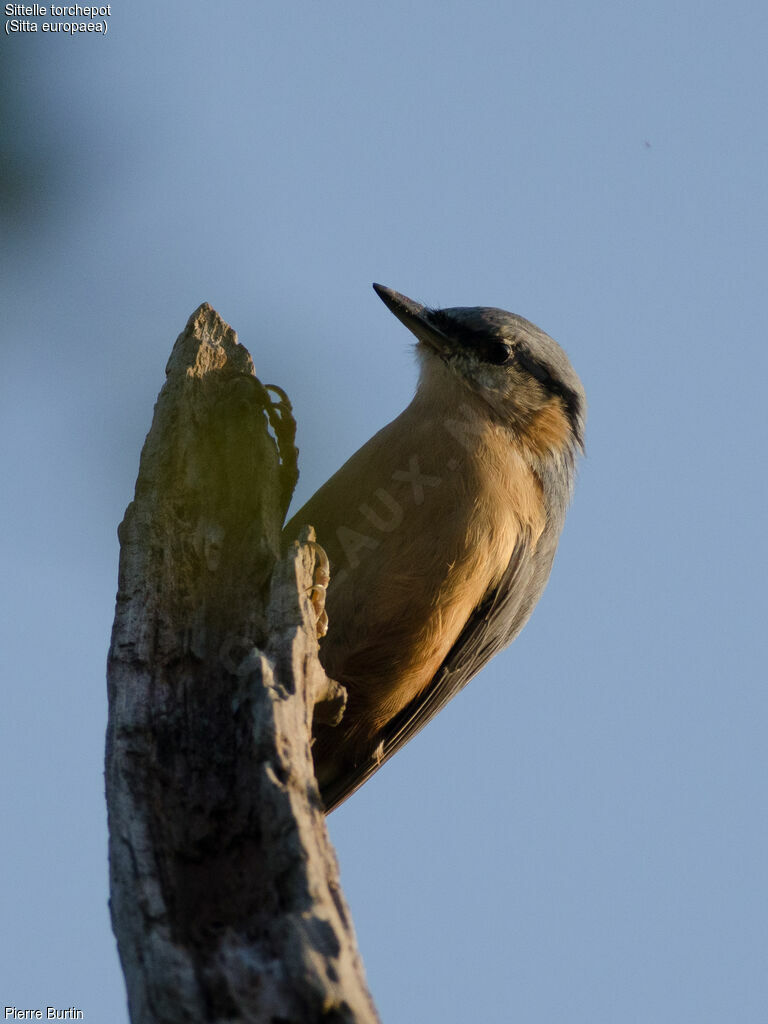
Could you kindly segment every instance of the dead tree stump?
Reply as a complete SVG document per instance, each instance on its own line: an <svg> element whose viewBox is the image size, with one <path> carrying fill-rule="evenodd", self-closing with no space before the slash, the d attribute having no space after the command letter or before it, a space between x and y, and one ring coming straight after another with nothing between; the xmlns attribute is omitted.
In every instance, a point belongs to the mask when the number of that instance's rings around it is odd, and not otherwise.
<svg viewBox="0 0 768 1024"><path fill-rule="evenodd" d="M306 537L281 556L280 531L296 478L294 425L288 400L257 380L250 355L210 305L197 309L175 344L144 448L134 497L119 531L121 550L117 604L108 664L109 717L106 756L106 783L110 838L111 915L127 985L132 1024L251 1022L261 1024L373 1024L378 1019L367 989L314 777L310 748L312 706L329 692L317 655L314 613L308 600L315 554Z"/></svg>

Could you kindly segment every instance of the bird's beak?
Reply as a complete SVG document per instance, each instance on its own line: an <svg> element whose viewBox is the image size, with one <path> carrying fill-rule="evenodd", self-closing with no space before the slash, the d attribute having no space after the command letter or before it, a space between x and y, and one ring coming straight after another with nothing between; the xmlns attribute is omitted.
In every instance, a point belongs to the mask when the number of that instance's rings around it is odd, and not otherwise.
<svg viewBox="0 0 768 1024"><path fill-rule="evenodd" d="M439 353L445 353L448 338L431 323L431 311L425 306L390 288L374 283L373 288L388 308L417 338Z"/></svg>

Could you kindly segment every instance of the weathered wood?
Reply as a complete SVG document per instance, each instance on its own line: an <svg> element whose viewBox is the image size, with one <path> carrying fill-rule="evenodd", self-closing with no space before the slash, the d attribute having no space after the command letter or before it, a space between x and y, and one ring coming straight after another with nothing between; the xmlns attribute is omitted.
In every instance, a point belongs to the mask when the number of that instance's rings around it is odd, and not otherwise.
<svg viewBox="0 0 768 1024"><path fill-rule="evenodd" d="M378 1019L367 990L314 777L309 747L313 701L329 696L339 705L318 661L314 614L309 599L315 547L305 539L280 558L280 529L295 480L293 423L287 398L276 402L255 376L250 355L210 306L202 305L175 344L142 456L135 496L120 527L121 553L117 605L108 665L109 715L105 769L110 833L111 913L126 978L132 1024L168 1024L237 1021L265 1024L371 1024Z"/></svg>

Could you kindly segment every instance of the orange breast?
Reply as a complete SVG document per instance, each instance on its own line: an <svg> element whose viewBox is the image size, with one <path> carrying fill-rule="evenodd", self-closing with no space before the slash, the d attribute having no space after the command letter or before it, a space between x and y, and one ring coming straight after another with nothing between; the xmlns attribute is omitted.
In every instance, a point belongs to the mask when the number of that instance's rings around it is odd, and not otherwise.
<svg viewBox="0 0 768 1024"><path fill-rule="evenodd" d="M317 523L318 539L328 552L333 568L327 603L330 627L320 651L328 674L348 687L349 703L342 729L348 736L357 735L362 745L429 684L475 608L504 573L522 530L536 542L545 525L541 493L536 478L510 442L509 432L486 426L471 434L472 446L446 444L443 422L425 423L423 416L413 427L414 448L419 454L415 466L407 454L392 461L400 470L379 463L375 479L388 481L386 488L377 487L370 500L349 508L335 525ZM359 492L359 480L344 480L344 467L334 480L339 494ZM378 455L385 451L387 439L377 435ZM399 438L408 425L395 421Z"/></svg>

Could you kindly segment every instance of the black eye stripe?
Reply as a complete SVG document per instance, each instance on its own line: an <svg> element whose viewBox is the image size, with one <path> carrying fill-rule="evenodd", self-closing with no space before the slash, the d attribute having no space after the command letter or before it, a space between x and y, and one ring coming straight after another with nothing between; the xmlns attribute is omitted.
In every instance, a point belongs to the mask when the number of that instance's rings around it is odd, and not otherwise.
<svg viewBox="0 0 768 1024"><path fill-rule="evenodd" d="M440 310L431 311L430 318L433 324L447 335L464 346L475 351L479 358L492 365L503 365L511 361L514 355L512 348L508 343L488 336L485 332L475 331L462 324L457 323Z"/></svg>
<svg viewBox="0 0 768 1024"><path fill-rule="evenodd" d="M551 389L554 383L552 376L546 368L535 360L525 351L519 350L517 353L517 361L521 367L538 381Z"/></svg>

